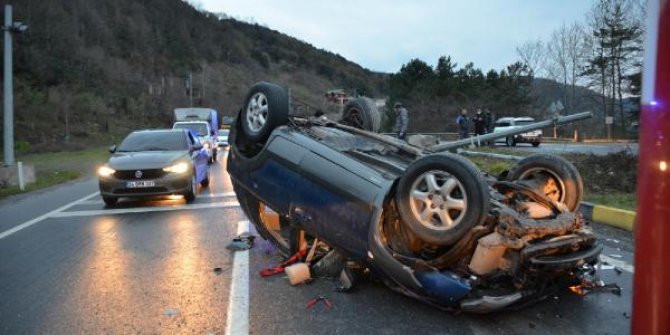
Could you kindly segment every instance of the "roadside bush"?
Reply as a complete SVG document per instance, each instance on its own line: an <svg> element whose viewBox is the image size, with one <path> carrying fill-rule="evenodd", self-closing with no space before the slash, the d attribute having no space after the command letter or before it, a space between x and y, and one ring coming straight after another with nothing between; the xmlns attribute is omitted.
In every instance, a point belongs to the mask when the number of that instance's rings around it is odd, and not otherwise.
<svg viewBox="0 0 670 335"><path fill-rule="evenodd" d="M15 152L19 154L25 153L29 152L32 148L32 147L30 143L26 141L19 140L15 142L14 147Z"/></svg>
<svg viewBox="0 0 670 335"><path fill-rule="evenodd" d="M583 176L585 188L587 192L600 193L604 194L617 192L626 193L635 193L636 189L637 179L638 157L634 155L629 150L605 155L575 155L569 158L575 165Z"/></svg>

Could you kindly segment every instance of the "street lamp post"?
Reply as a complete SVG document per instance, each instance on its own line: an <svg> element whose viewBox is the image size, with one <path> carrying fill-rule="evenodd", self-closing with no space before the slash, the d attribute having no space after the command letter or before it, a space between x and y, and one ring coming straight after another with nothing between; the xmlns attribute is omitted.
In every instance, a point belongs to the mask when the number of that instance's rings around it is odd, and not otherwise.
<svg viewBox="0 0 670 335"><path fill-rule="evenodd" d="M12 5L5 5L5 12L4 25L1 27L4 32L4 161L5 165L9 166L14 164L14 152L13 119L13 72L12 49L12 33L17 32L22 33L29 27L21 22L13 22L12 15Z"/></svg>

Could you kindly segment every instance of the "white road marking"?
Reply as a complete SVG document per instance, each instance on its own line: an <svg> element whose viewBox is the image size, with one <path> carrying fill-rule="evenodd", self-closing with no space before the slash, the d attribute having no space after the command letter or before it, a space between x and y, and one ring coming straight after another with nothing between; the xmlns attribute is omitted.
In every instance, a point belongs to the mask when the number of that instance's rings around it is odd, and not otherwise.
<svg viewBox="0 0 670 335"><path fill-rule="evenodd" d="M235 192L225 192L223 193L199 194L196 196L199 198L211 198L230 197L235 196ZM100 205L104 202L100 199L96 200L89 200L78 203L80 205Z"/></svg>
<svg viewBox="0 0 670 335"><path fill-rule="evenodd" d="M227 312L226 335L245 335L249 334L249 249L242 251L236 251L234 255L228 310ZM249 221L238 222L237 235L249 231Z"/></svg>
<svg viewBox="0 0 670 335"><path fill-rule="evenodd" d="M79 204L84 202L93 197L99 194L99 192L95 192L93 193L63 206L45 214L14 227L1 233L0 234L0 240L15 233L19 231L29 227L45 219L52 217L60 212Z"/></svg>
<svg viewBox="0 0 670 335"><path fill-rule="evenodd" d="M601 254L599 257L600 257L601 261L606 262L611 265L618 267L625 271L630 273L634 273L634 266L625 262L625 261L620 260L607 256Z"/></svg>
<svg viewBox="0 0 670 335"><path fill-rule="evenodd" d="M189 210L213 208L226 208L237 207L240 205L236 200L231 202L220 202L196 204L178 205L167 207L152 207L130 208L122 208L98 210L69 211L65 211L53 213L49 216L54 218L75 217L89 216L106 215L123 214L138 213L155 212L172 211Z"/></svg>

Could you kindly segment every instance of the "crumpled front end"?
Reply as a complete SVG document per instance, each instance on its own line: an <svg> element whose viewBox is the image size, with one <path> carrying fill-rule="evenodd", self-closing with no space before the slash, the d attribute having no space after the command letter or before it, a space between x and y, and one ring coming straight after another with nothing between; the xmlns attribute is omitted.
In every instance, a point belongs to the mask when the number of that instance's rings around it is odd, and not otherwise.
<svg viewBox="0 0 670 335"><path fill-rule="evenodd" d="M400 219L392 201L388 202L378 224L374 228L372 246L373 266L379 268L391 279L386 282L391 288L441 308L476 313L487 313L510 307L535 298L539 298L556 289L576 284L584 273L592 272L602 248L580 214L568 211L562 203L552 201L521 185L510 182L494 182L490 188L491 207L485 222L474 227L454 245L442 246L428 243L415 236Z"/></svg>

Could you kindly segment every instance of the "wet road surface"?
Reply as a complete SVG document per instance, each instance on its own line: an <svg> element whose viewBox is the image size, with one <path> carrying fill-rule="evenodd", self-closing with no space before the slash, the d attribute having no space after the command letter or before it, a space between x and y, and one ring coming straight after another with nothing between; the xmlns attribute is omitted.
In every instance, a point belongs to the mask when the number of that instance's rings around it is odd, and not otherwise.
<svg viewBox="0 0 670 335"><path fill-rule="evenodd" d="M583 296L562 292L521 310L482 316L446 313L391 291L379 282L362 282L354 293L334 293L335 282L323 279L309 285L291 286L283 275L262 279L257 272L281 261L268 243L261 240L248 252L233 253L224 248L247 221L238 206L222 161L213 166L210 188L202 190L193 204L185 204L182 200L122 201L116 209L105 209L94 179L75 182L26 196L16 197L0 202L0 334L225 334L227 327L232 327L231 333L276 334L401 334L411 332L449 334L626 334L630 327L632 276L632 238L629 232L596 225L596 230L605 247L604 254L610 262L620 264L626 269L620 275L612 269L601 270L604 282L617 282L622 288L621 296L606 291ZM326 295L334 305L330 310L321 304L306 310L305 303L316 295Z"/></svg>

